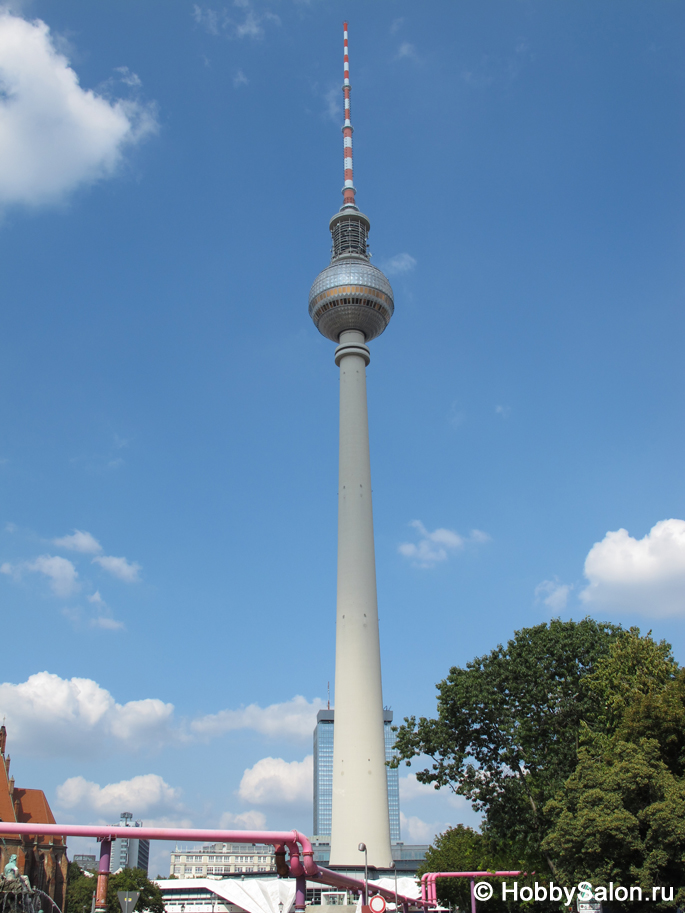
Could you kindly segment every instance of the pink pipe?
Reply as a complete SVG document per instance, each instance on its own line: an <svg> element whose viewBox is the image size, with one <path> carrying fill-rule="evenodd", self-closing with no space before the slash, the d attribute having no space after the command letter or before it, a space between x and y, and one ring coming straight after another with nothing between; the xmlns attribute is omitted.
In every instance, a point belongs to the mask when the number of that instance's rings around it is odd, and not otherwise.
<svg viewBox="0 0 685 913"><path fill-rule="evenodd" d="M290 856L290 874L297 878L307 876L333 886L346 887L358 892L364 892L364 882L320 867L314 862L312 845L306 836L295 830L283 832L271 831L237 831L182 828L156 828L143 826L135 829L136 839L200 842L251 843L287 846ZM132 838L131 828L118 826L2 822L0 824L0 834L91 837L109 841L119 838ZM377 893L394 902L394 891L377 888ZM403 903L416 905L416 899L398 895ZM300 859L300 853L305 858L303 863Z"/></svg>
<svg viewBox="0 0 685 913"><path fill-rule="evenodd" d="M422 902L429 904L437 904L437 889L436 882L437 878L471 878L469 879L492 877L514 877L523 874L519 871L498 871L494 872L486 871L476 871L474 872L447 872L427 873L423 875L421 880L422 896ZM472 906L475 905L475 899L472 895Z"/></svg>
<svg viewBox="0 0 685 913"><path fill-rule="evenodd" d="M291 873L295 876L302 874L315 875L319 870L313 860L313 849L307 837L295 830L285 832L269 831L236 831L181 828L157 828L144 826L136 829L135 838L154 840L175 840L193 842L225 842L260 843L273 845L284 844L288 847L294 869ZM131 838L131 829L127 827L65 824L23 823L4 822L0 823L0 833L5 834L60 836L77 836L107 839ZM298 844L302 846L304 865L300 862L300 848Z"/></svg>
<svg viewBox="0 0 685 913"><path fill-rule="evenodd" d="M319 866L319 875L316 880L319 880L336 887L347 888L358 893L363 894L365 889L365 882ZM388 901L395 902L395 894L394 889L387 889L371 884L369 889L381 895ZM399 902L415 906L419 904L417 900L404 895L398 894L397 897Z"/></svg>

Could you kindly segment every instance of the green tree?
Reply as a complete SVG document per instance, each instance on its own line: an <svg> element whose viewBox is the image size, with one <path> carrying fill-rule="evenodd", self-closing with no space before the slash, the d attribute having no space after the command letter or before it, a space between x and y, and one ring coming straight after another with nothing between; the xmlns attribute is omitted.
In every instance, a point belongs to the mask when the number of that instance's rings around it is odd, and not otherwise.
<svg viewBox="0 0 685 913"><path fill-rule="evenodd" d="M653 901L651 891L654 886L680 886L683 882L683 864L685 860L685 785L682 778L676 777L662 759L660 745L656 739L641 739L638 744L591 733L588 729L581 745L577 767L555 799L547 803L546 812L554 822L543 843L543 848L554 855L559 875L568 885L587 880L594 885L638 886L649 893L651 910L663 905ZM673 899L682 904L685 899L685 888L679 888Z"/></svg>
<svg viewBox="0 0 685 913"><path fill-rule="evenodd" d="M502 852L502 846L493 844L487 836L459 823L436 837L417 873L419 878L424 874L430 872L506 871L517 870L516 864ZM456 907L461 911L470 911L470 879L440 879L437 883L437 895L441 904ZM487 904L488 913L508 910L513 904L501 902L501 889L497 886L501 880L492 878L491 882L496 892ZM519 884L524 882L524 878L518 878Z"/></svg>
<svg viewBox="0 0 685 913"><path fill-rule="evenodd" d="M150 911L150 913L164 913L164 905L162 893L157 884L149 880L144 871L137 868L126 868L110 876L109 881L107 895L108 913L121 913L121 909L117 895L117 891L137 891L141 893L134 909L135 913L142 913L142 911Z"/></svg>
<svg viewBox="0 0 685 913"><path fill-rule="evenodd" d="M70 863L68 871L66 903L66 913L90 913L92 905L92 897L96 887L97 878L85 875L75 863ZM78 870L78 875L75 870Z"/></svg>
<svg viewBox="0 0 685 913"><path fill-rule="evenodd" d="M583 721L594 721L603 708L597 692L586 687L586 679L593 674L622 629L587 618L579 622L557 620L515 632L515 638L462 667L453 667L446 679L438 684L438 711L435 719L407 718L397 732L395 765L423 755L432 759L432 766L416 773L418 781L448 788L470 800L475 810L485 812L485 827L490 845L500 853L519 860L519 867L556 872L552 855L543 840L552 823L546 805L572 773L576 764L579 733Z"/></svg>
<svg viewBox="0 0 685 913"><path fill-rule="evenodd" d="M163 897L159 888L154 882L150 881L142 869L125 869L109 876L108 880L107 903L108 913L121 913L117 892L123 890L133 890L141 892L135 908L136 912L164 913ZM93 893L96 889L97 877L80 876L68 883L66 913L90 913Z"/></svg>
<svg viewBox="0 0 685 913"><path fill-rule="evenodd" d="M560 874L572 884L586 879L597 885L619 884L639 886L650 894L650 909L658 907L650 893L653 886L680 886L683 882L685 851L685 671L679 669L666 642L655 642L649 634L641 637L639 629L632 628L615 641L587 681L588 689L599 699L600 713L593 729L584 725L576 768L556 796L547 803L545 813L554 822L543 842L543 848L555 858ZM675 900L685 902L685 890L681 889Z"/></svg>

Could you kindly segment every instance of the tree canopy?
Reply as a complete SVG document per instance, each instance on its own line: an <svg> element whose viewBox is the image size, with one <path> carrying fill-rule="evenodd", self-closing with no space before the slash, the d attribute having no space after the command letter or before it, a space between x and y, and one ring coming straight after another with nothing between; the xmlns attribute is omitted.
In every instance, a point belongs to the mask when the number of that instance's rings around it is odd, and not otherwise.
<svg viewBox="0 0 685 913"><path fill-rule="evenodd" d="M438 839L426 859L424 872L445 864L446 851L455 867L479 858L482 868L502 867L545 873L559 883L622 884L651 892L652 886L682 885L685 867L685 673L675 661L668 644L619 627L586 619L580 622L552 622L515 632L513 640L461 668L455 667L439 685L437 718L408 718L398 731L398 761L427 756L433 763L416 774L419 781L452 788L483 813L482 834L452 828ZM460 889L441 887L441 896L458 895ZM650 910L661 906L650 894ZM673 899L685 902L683 888Z"/></svg>
<svg viewBox="0 0 685 913"><path fill-rule="evenodd" d="M407 718L396 734L397 763L428 755L433 765L416 773L418 781L448 787L470 800L475 810L484 812L489 839L517 845L517 855L538 869L544 863L554 873L554 861L541 844L550 824L544 807L575 768L581 721L596 717L602 705L596 694L584 686L584 680L596 670L598 661L608 653L611 642L618 636L619 628L587 619L577 623L557 620L515 632L515 638L467 664L465 669L453 666L447 678L438 684L438 710L436 719Z"/></svg>
<svg viewBox="0 0 685 913"><path fill-rule="evenodd" d="M107 896L107 913L121 913L117 892L123 890L134 890L141 893L134 909L135 913L146 911L153 913L164 913L164 903L160 889L154 882L150 881L143 870L127 868L109 876ZM97 877L82 875L68 880L66 913L90 913L93 894L96 888Z"/></svg>

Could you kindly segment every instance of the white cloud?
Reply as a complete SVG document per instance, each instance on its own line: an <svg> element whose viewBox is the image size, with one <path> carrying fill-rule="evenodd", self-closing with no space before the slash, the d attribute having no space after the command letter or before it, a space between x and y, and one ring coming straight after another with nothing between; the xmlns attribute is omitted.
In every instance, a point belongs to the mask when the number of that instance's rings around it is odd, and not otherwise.
<svg viewBox="0 0 685 913"><path fill-rule="evenodd" d="M511 412L511 407L500 405L495 406L495 413L505 419L508 418Z"/></svg>
<svg viewBox="0 0 685 913"><path fill-rule="evenodd" d="M327 114L330 119L336 123L338 123L342 118L341 93L339 88L333 87L327 91L324 96L327 108Z"/></svg>
<svg viewBox="0 0 685 913"><path fill-rule="evenodd" d="M170 739L174 706L157 699L146 699L118 704L109 692L90 679L79 678L65 679L45 671L30 676L27 681L19 684L0 683L0 716L6 717L13 743L25 753L42 753L48 743L52 754L80 757L84 754L96 754L104 750L106 746L118 744L126 749L157 747Z"/></svg>
<svg viewBox="0 0 685 913"><path fill-rule="evenodd" d="M153 108L132 100L109 100L79 85L78 77L63 54L58 52L48 26L41 20L28 21L5 10L0 10L0 192L0 203L35 205L57 201L77 187L112 175L120 164L126 147L134 145L158 128Z"/></svg>
<svg viewBox="0 0 685 913"><path fill-rule="evenodd" d="M608 532L602 541L594 544L587 556L584 570L589 584L579 595L587 605L635 612L656 617L685 615L685 521L677 519L660 520L642 539L633 539L625 528Z"/></svg>
<svg viewBox="0 0 685 913"><path fill-rule="evenodd" d="M410 774L404 777L399 777L399 783L400 797L402 802L411 801L418 798L424 798L428 796L434 796L437 792L433 786L429 784L425 784L418 781L415 774Z"/></svg>
<svg viewBox="0 0 685 913"><path fill-rule="evenodd" d="M236 827L240 829L257 830L265 829L266 825L266 816L262 812L254 810L249 810L245 812L236 814L227 812L222 815L219 822L219 829L230 829Z"/></svg>
<svg viewBox="0 0 685 913"><path fill-rule="evenodd" d="M144 815L156 814L166 815L181 810L180 790L167 784L161 776L154 774L147 774L103 786L87 780L80 775L68 779L56 789L57 804L64 809L76 809L98 815L106 816L112 819L118 818L122 808L135 808L136 814Z"/></svg>
<svg viewBox="0 0 685 913"><path fill-rule="evenodd" d="M96 592L90 596L87 597L88 601L98 606L104 606L105 603L100 594L98 589Z"/></svg>
<svg viewBox="0 0 685 913"><path fill-rule="evenodd" d="M400 17L393 20L390 30L390 34L395 34L402 26L404 22L404 18Z"/></svg>
<svg viewBox="0 0 685 913"><path fill-rule="evenodd" d="M216 736L233 730L250 729L271 737L309 740L316 723L316 714L325 704L319 697L309 702L302 696L298 695L289 701L275 704L263 708L255 704L236 710L225 709L215 714L207 715L195 720L191 723L191 730L196 734L202 736Z"/></svg>
<svg viewBox="0 0 685 913"><path fill-rule="evenodd" d="M236 88L242 85L248 85L249 81L242 69L238 69L233 79L233 83Z"/></svg>
<svg viewBox="0 0 685 913"><path fill-rule="evenodd" d="M541 601L550 608L555 611L560 611L566 608L568 597L574 586L567 584L563 584L556 578L553 580L543 580L535 589L535 595L536 601Z"/></svg>
<svg viewBox="0 0 685 913"><path fill-rule="evenodd" d="M313 757L309 755L301 761L287 762L280 758L267 757L260 760L251 768L245 770L239 786L239 795L244 801L255 804L280 805L311 802L312 796L313 766Z"/></svg>
<svg viewBox="0 0 685 913"><path fill-rule="evenodd" d="M193 8L193 17L196 23L206 29L209 34L216 36L224 33L227 37L241 39L247 37L254 39L262 39L265 33L264 24L269 23L279 25L281 20L277 15L269 11L258 14L251 8L251 4L245 0L234 0L234 6L245 10L243 21L237 21L231 18L225 9L221 11L195 4Z"/></svg>
<svg viewBox="0 0 685 913"><path fill-rule="evenodd" d="M119 579L130 583L140 581L139 572L142 566L135 562L129 562L125 557L103 556L98 556L92 559L93 563L96 563L108 572Z"/></svg>
<svg viewBox="0 0 685 913"><path fill-rule="evenodd" d="M398 547L399 553L411 560L415 566L423 568L431 568L448 558L449 554L463 549L466 543L482 544L491 541L491 537L485 532L475 529L471 531L467 540L451 529L439 528L430 533L419 520L414 520L409 524L419 531L419 543L401 543Z"/></svg>
<svg viewBox="0 0 685 913"><path fill-rule="evenodd" d="M447 822L435 822L429 823L416 816L407 816L402 812L400 812L400 823L403 840L407 843L414 844L431 844L437 834L442 832L452 825Z"/></svg>
<svg viewBox="0 0 685 913"><path fill-rule="evenodd" d="M403 42L398 49L397 55L397 59L405 59L418 60L418 56L414 46L409 42Z"/></svg>
<svg viewBox="0 0 685 913"><path fill-rule="evenodd" d="M387 260L382 263L381 267L384 272L391 276L404 274L411 271L416 267L417 263L416 259L408 253L400 253Z"/></svg>
<svg viewBox="0 0 685 913"><path fill-rule="evenodd" d="M51 540L53 544L58 547L83 553L92 554L96 554L102 551L102 547L98 541L88 532L75 529L73 534Z"/></svg>
<svg viewBox="0 0 685 913"><path fill-rule="evenodd" d="M112 631L125 630L125 626L123 622L117 620L109 616L104 615L100 615L91 619L89 623L91 627Z"/></svg>
<svg viewBox="0 0 685 913"><path fill-rule="evenodd" d="M71 561L58 556L42 555L30 561L25 561L15 565L5 562L0 567L0 572L19 580L24 572L34 572L42 574L50 580L50 586L55 595L65 598L75 592L78 587L77 583L78 573Z"/></svg>

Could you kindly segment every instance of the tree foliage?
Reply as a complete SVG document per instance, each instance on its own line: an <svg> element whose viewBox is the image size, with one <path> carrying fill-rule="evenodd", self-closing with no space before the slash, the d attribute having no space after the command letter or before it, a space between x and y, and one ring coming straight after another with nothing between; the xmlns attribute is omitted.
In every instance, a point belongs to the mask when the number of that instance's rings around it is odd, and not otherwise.
<svg viewBox="0 0 685 913"><path fill-rule="evenodd" d="M503 852L503 847L492 843L487 836L463 825L459 824L437 836L433 845L429 849L417 873L419 878L424 874L430 872L507 871L516 870L513 860ZM442 905L456 907L461 911L470 911L470 880L465 879L440 879L437 883L438 900ZM501 879L491 879L495 892L487 904L488 913L501 913L520 906L512 901L502 902L500 889L496 886ZM525 883L526 878L519 878L519 884Z"/></svg>
<svg viewBox="0 0 685 913"><path fill-rule="evenodd" d="M588 732L580 749L577 767L558 796L548 803L547 810L554 823L544 841L545 847L554 855L560 876L570 885L585 879L596 885L638 886L650 893L654 886L682 885L685 844L685 785L682 779L675 776L661 758L659 743L653 739L641 739L638 744ZM685 888L674 899L685 900Z"/></svg>
<svg viewBox="0 0 685 913"><path fill-rule="evenodd" d="M685 870L685 673L674 660L670 646L632 628L627 631L587 619L579 623L557 621L516 632L514 640L460 669L455 667L439 686L437 719L407 719L399 731L398 749L405 761L424 754L432 758L432 766L416 774L419 781L452 788L484 813L482 834L452 828L438 839L426 859L425 872L448 864L458 869L473 859L490 869L496 866L551 874L558 884L577 884L585 879L595 885L638 886L649 893L652 911L662 906L651 897L652 886L680 888ZM459 889L439 888L446 900L457 896ZM685 903L685 887L673 899Z"/></svg>
<svg viewBox="0 0 685 913"><path fill-rule="evenodd" d="M584 686L585 679L593 673L620 629L587 618L577 623L557 620L515 632L514 639L461 668L453 667L446 679L438 684L438 711L436 719L408 718L398 730L396 745L399 757L395 763L423 755L432 758L432 766L416 773L420 782L449 787L469 799L476 810L484 812L489 840L517 846L517 856L531 867L547 866L554 873L553 859L540 845L551 823L544 807L575 768L578 739L582 720L596 717L600 706L597 695Z"/></svg>
<svg viewBox="0 0 685 913"><path fill-rule="evenodd" d="M134 890L140 892L140 896L134 909L136 913L147 911L151 913L164 913L163 897L159 888L154 882L150 881L142 869L123 869L118 873L110 875L108 880L107 903L108 913L121 913L117 892L123 890ZM81 875L68 883L66 913L90 913L93 894L96 889L97 877Z"/></svg>

